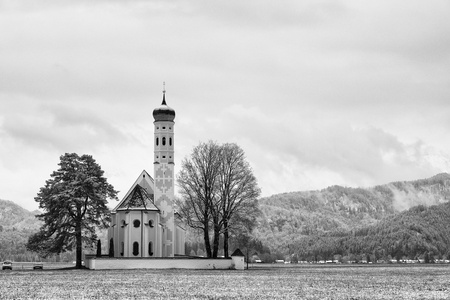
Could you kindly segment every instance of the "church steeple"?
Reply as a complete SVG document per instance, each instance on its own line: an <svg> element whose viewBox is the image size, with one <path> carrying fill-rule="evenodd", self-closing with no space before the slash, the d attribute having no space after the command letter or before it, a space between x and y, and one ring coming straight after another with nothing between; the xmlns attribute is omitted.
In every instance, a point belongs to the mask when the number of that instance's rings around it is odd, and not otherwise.
<svg viewBox="0 0 450 300"><path fill-rule="evenodd" d="M165 96L166 92L165 88L164 87L163 94L163 98L161 106L153 110L153 116L155 120L155 122L160 121L169 121L173 122L175 118L175 110L169 107L166 102Z"/></svg>
<svg viewBox="0 0 450 300"><path fill-rule="evenodd" d="M173 205L174 199L174 183L175 179L174 174L174 126L175 110L167 106L165 96L166 92L164 86L163 95L163 100L161 106L157 108L153 111L154 123L154 202L157 207L161 211L160 220L163 229L162 242L162 256L166 257L170 257L174 256L175 246L175 225Z"/></svg>

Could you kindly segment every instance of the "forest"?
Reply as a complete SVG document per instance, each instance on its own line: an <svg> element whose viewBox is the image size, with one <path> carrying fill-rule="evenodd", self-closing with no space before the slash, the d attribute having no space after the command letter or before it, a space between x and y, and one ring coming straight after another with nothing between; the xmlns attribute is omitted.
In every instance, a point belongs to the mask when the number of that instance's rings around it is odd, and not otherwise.
<svg viewBox="0 0 450 300"><path fill-rule="evenodd" d="M378 224L365 227L342 234L331 232L315 236L303 237L293 245L293 252L298 260L311 261L330 260L363 262L386 262L394 260L399 261L411 260L428 262L450 258L450 203L446 203L428 207L420 205L398 214L392 217L381 220Z"/></svg>
<svg viewBox="0 0 450 300"><path fill-rule="evenodd" d="M447 203L450 199L450 175L443 173L427 179L391 183L368 188L353 188L334 186L318 191L296 192L275 195L259 200L261 213L258 225L254 232L255 237L270 249L273 257L274 253L287 259L315 261L337 259L351 261L375 261L395 259L439 259L447 256L450 245L449 217L450 209Z"/></svg>

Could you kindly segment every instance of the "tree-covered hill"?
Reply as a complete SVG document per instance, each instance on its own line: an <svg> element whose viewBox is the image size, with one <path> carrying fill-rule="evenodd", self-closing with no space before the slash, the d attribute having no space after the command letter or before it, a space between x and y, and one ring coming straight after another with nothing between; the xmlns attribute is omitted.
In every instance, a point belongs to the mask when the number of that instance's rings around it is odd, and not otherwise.
<svg viewBox="0 0 450 300"><path fill-rule="evenodd" d="M37 232L43 223L34 216L41 213L40 211L35 211L31 212L11 201L0 199L0 263L4 260L21 261L36 261L40 260L49 261L74 261L74 253L70 252L64 253L43 259L33 252L27 251L25 246L27 243L29 238L32 234ZM98 231L98 235L102 242L102 252L107 254L107 230ZM87 251L93 252L92 248L87 250Z"/></svg>
<svg viewBox="0 0 450 300"><path fill-rule="evenodd" d="M331 234L335 236L341 236L378 223L382 220L386 220L405 210L418 205L425 207L450 201L450 174L443 173L427 179L403 182L395 182L369 188L352 188L337 186L332 186L319 191L295 192L274 195L260 200L260 208L263 214L259 220L259 225L255 231L256 237L275 252L292 253L293 247L308 238L317 239L326 234Z"/></svg>
<svg viewBox="0 0 450 300"><path fill-rule="evenodd" d="M27 251L25 247L26 244L30 235L38 230L40 226L40 221L35 216L38 212L31 212L14 203L15 202L0 199L0 261L7 259L22 261L31 260L36 260L35 255Z"/></svg>
<svg viewBox="0 0 450 300"><path fill-rule="evenodd" d="M5 200L0 200L0 225L3 230L7 229L11 229L15 228L16 230L29 229L36 230L39 226L39 221L35 217L38 211L31 212L25 209L11 201Z"/></svg>
<svg viewBox="0 0 450 300"><path fill-rule="evenodd" d="M416 206L393 216L386 217L376 224L343 234L337 235L331 232L315 236L302 237L292 246L291 253L296 255L302 260L321 260L332 259L337 255L345 257L349 260L363 260L372 261L398 259L422 259L427 260L449 258L450 254L450 202L427 207L423 205Z"/></svg>

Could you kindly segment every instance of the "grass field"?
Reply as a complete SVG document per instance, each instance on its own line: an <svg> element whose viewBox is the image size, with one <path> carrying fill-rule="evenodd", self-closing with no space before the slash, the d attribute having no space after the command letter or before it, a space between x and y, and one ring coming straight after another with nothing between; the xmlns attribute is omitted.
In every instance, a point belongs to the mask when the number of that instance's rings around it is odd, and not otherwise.
<svg viewBox="0 0 450 300"><path fill-rule="evenodd" d="M220 270L118 270L108 271L56 269L46 265L44 270L16 269L12 271L0 271L0 299L6 299L450 299L450 265L380 265L366 266L344 265L322 266L312 265L290 266L259 265L244 271Z"/></svg>

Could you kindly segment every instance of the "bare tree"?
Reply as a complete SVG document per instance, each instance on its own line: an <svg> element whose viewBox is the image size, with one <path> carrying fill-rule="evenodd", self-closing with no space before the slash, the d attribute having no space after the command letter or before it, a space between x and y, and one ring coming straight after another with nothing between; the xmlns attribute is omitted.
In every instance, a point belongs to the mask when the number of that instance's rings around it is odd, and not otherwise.
<svg viewBox="0 0 450 300"><path fill-rule="evenodd" d="M219 169L219 163L220 147L215 143L211 141L207 143L201 143L193 149L190 157L185 158L182 162L181 170L177 177L178 184L183 201L179 203L180 212L190 227L202 231L206 250L208 257L212 257L211 245L209 236L210 232L213 213L212 210L216 205L217 200L217 182Z"/></svg>
<svg viewBox="0 0 450 300"><path fill-rule="evenodd" d="M221 222L223 227L224 245L224 256L228 258L228 242L230 232L234 229L244 226L251 230L249 227L253 226L256 220L256 214L259 210L257 200L260 195L260 189L258 188L257 181L248 162L246 161L244 151L236 144L227 143L221 146L221 169L219 173L219 187L221 210Z"/></svg>
<svg viewBox="0 0 450 300"><path fill-rule="evenodd" d="M258 209L257 199L260 193L256 180L248 163L245 159L244 151L237 144L226 144L220 145L210 140L208 143L200 143L193 151L190 157L183 160L182 169L178 177L178 183L183 200L180 204L180 211L186 220L188 226L203 231L205 246L208 257L217 257L219 246L219 238L222 233L224 237L224 255L228 258L228 241L230 232L244 226L250 228L255 222ZM213 236L212 252L210 238L211 232Z"/></svg>

